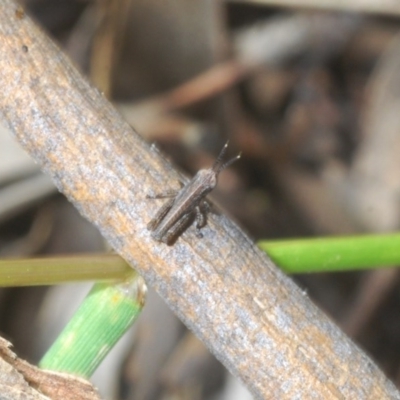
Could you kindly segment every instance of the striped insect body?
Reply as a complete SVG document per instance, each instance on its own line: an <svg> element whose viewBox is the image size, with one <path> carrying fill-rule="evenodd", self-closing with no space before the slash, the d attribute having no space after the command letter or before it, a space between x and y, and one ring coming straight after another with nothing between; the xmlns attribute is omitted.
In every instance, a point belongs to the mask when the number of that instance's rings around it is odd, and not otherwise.
<svg viewBox="0 0 400 400"><path fill-rule="evenodd" d="M147 227L152 232L151 235L154 240L170 244L187 225L195 213L196 219L196 236L202 237L201 229L206 223L206 215L209 210L209 205L205 199L206 195L214 189L217 184L219 173L240 158L240 154L223 164L223 159L228 145L228 141L221 151L213 166L208 169L202 169L184 186L179 191L170 191L154 196L146 196L149 198L167 198L167 201L160 209L149 223Z"/></svg>

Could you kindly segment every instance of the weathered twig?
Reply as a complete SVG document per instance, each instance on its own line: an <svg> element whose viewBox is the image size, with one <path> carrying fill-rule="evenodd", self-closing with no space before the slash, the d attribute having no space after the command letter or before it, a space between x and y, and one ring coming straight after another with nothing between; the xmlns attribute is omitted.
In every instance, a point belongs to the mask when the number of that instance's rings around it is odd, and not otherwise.
<svg viewBox="0 0 400 400"><path fill-rule="evenodd" d="M27 362L18 358L10 349L11 343L0 337L0 398L5 400L12 399L41 400L74 400L78 399L83 400L100 400L100 396L90 382L78 377L67 374L50 371L45 371L31 365Z"/></svg>
<svg viewBox="0 0 400 400"><path fill-rule="evenodd" d="M0 115L21 143L52 177L61 191L72 201L82 214L96 225L114 248L143 275L187 325L205 342L212 351L234 374L242 379L257 398L287 399L292 398L380 398L400 398L399 394L378 368L321 312L308 299L231 221L222 216L211 216L203 238L198 241L192 228L182 235L172 247L155 242L145 227L160 205L146 199L146 193L156 192L159 187L177 187L177 173L130 128L97 90L91 88L54 44L22 14L11 0L3 0L0 4L0 44L2 64L0 70Z"/></svg>
<svg viewBox="0 0 400 400"><path fill-rule="evenodd" d="M238 0L229 0L232 2L247 3L267 6L268 7L273 7L275 6L289 8L305 9L334 11L349 12L347 11L355 12L359 12L376 14L391 15L395 16L400 14L399 8L397 2L390 0L386 0L378 2L367 0L350 1L314 0Z"/></svg>

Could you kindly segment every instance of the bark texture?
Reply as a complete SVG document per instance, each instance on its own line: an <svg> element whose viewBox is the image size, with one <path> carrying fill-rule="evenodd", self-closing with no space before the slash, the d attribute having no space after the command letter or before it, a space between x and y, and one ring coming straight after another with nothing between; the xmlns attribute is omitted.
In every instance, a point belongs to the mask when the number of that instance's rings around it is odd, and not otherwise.
<svg viewBox="0 0 400 400"><path fill-rule="evenodd" d="M31 21L12 0L2 0L0 4L0 88L0 118L9 128L21 144L52 178L58 187L89 221L97 226L115 250L143 275L179 316L227 367L246 384L257 399L379 399L400 398L394 386L368 357L359 349L316 307L302 291L271 262L235 224L223 216L211 215L203 239L198 240L193 229L186 231L172 247L152 241L146 225L162 203L146 199L146 194L169 188L179 188L177 172L126 123L104 97L83 78L54 44Z"/></svg>

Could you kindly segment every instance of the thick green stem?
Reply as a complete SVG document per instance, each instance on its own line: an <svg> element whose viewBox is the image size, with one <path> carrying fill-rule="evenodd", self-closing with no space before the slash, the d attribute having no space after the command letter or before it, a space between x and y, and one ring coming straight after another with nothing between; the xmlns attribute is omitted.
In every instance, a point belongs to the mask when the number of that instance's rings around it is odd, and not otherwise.
<svg viewBox="0 0 400 400"><path fill-rule="evenodd" d="M101 283L95 284L76 313L55 342L45 355L39 364L41 368L71 373L89 378L115 344L133 323L143 307L146 289L143 279L134 272L130 278L122 283L115 284Z"/></svg>

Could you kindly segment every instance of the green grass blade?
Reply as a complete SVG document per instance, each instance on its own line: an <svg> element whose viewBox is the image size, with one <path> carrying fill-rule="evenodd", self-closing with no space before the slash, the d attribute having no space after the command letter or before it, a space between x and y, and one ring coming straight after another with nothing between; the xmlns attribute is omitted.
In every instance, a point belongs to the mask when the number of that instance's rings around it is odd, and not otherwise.
<svg viewBox="0 0 400 400"><path fill-rule="evenodd" d="M55 342L40 362L39 366L44 369L66 372L89 378L114 345L133 323L143 307L146 289L143 279L134 272L129 280L119 284L99 283L95 284L73 317Z"/></svg>
<svg viewBox="0 0 400 400"><path fill-rule="evenodd" d="M114 254L93 254L91 255L85 255L65 256L25 259L6 259L0 260L0 287L13 286L51 285L56 284L89 280L103 281L112 280L122 280L129 276L132 272L132 268L119 256Z"/></svg>
<svg viewBox="0 0 400 400"><path fill-rule="evenodd" d="M282 268L285 272L290 273L327 272L338 271L345 271L374 268L386 266L400 265L400 233L377 235L368 235L341 237L334 237L310 239L302 239L278 241L262 241L258 242L258 246L268 254L274 262Z"/></svg>

